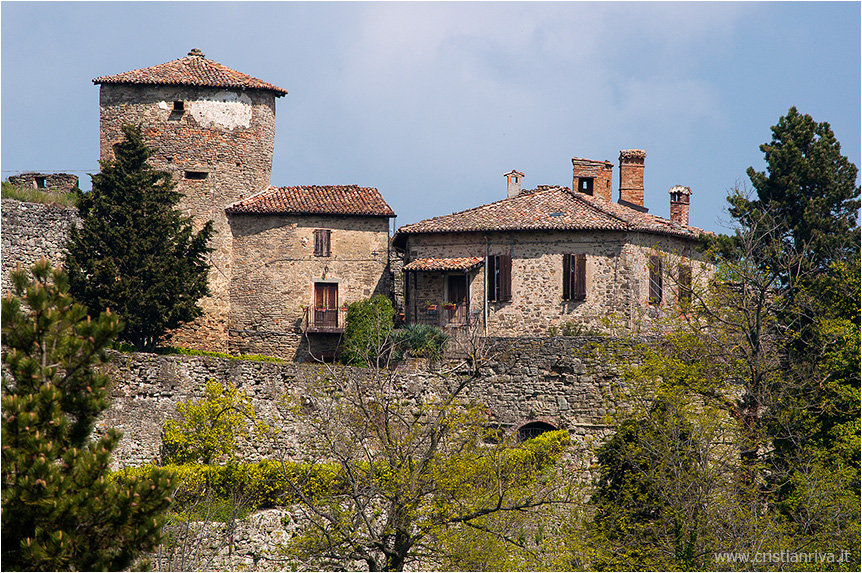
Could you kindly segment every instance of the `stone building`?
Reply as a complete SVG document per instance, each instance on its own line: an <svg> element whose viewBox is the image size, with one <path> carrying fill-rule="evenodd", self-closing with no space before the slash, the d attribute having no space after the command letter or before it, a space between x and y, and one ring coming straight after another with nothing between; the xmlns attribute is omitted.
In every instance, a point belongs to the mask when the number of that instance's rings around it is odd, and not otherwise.
<svg viewBox="0 0 862 573"><path fill-rule="evenodd" d="M211 244L209 285L211 294L201 301L205 316L173 334L171 344L217 351L269 352L294 355L300 338L292 302L310 303L310 297L299 297L300 286L312 271L318 276L337 276L350 295L339 300L351 300L353 293L378 290L387 253L377 245L388 238L388 217L394 215L376 190L353 187L270 188L275 130L275 100L288 92L283 89L215 62L196 49L183 58L155 66L92 80L100 87L100 146L102 159L113 158L113 146L123 139L123 125L141 125L146 145L155 151L150 163L154 168L171 172L183 197L178 207L194 220L197 230L212 219L216 231ZM327 275L313 263L300 272L295 265L286 263L307 241L305 229L332 229L332 240L338 262ZM345 197L368 196L375 205L382 204L375 213L271 208L267 207L289 196L299 205L310 204L324 205L328 195L320 190L343 191ZM352 271L341 264L346 252L342 230L371 236L357 240L350 252L369 246L382 253L369 268L362 268L363 278L346 277ZM290 332L290 336L275 336L279 332ZM231 332L240 337L234 344Z"/></svg>
<svg viewBox="0 0 862 573"><path fill-rule="evenodd" d="M347 304L378 294L388 295L391 291L389 267L389 219L395 215L376 189L348 185L332 186L273 187L260 194L234 203L226 209L233 239L233 259L235 270L230 289L230 351L243 354L253 352L302 359L310 354L319 358L332 357L345 326L345 308Z"/></svg>
<svg viewBox="0 0 862 573"><path fill-rule="evenodd" d="M79 178L75 175L64 173L54 173L26 172L18 175L8 176L9 183L23 187L55 192L60 193L67 193L78 187Z"/></svg>
<svg viewBox="0 0 862 573"><path fill-rule="evenodd" d="M522 172L507 172L507 198L483 206L401 227L393 238L393 246L403 259L404 284L403 301L405 320L454 327L479 324L488 335L507 336L547 333L550 328L572 323L586 329L605 330L610 317L615 325L631 330L664 314L678 312L690 296L692 283L706 270L696 249L702 231L688 225L689 187L671 188L671 220L649 214L643 206L643 174L645 154L642 150L627 150L620 153L620 187L618 203L611 200L612 163L573 158L573 187L543 186L533 190L521 190Z"/></svg>

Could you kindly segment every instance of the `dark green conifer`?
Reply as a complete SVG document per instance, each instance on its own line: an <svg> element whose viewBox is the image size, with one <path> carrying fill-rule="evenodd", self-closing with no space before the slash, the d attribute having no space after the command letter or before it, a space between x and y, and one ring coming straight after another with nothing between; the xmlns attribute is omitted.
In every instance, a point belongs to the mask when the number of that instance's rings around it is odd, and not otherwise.
<svg viewBox="0 0 862 573"><path fill-rule="evenodd" d="M207 222L200 231L194 234L191 218L185 217L174 208L181 198L169 173L152 169L146 163L152 152L144 145L140 127L127 126L123 128L125 140L115 146L115 160L100 161L102 172L93 176L93 190L88 193L78 192L77 204L82 223L71 228L65 260L72 295L94 314L111 308L127 324L120 337L140 350L152 351L166 332L203 314L197 300L208 294L207 279L209 268L206 256L211 250L207 245L213 233L212 222Z"/></svg>
<svg viewBox="0 0 862 573"><path fill-rule="evenodd" d="M87 316L85 307L71 301L66 274L43 261L34 265L32 282L23 270L12 273L12 292L2 300L2 570L56 571L71 570L121 570L132 566L142 551L150 551L158 544L165 511L171 503L170 473L153 469L148 479L121 484L110 478L108 463L121 435L112 428L99 437L91 436L98 415L108 407L110 379L92 367L107 359L103 349L123 327L115 314L104 312L96 321Z"/></svg>

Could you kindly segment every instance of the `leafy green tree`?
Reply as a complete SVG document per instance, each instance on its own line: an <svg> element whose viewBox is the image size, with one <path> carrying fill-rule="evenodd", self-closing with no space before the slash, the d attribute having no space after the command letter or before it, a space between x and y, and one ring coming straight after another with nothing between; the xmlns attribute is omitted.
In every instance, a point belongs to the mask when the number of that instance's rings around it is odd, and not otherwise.
<svg viewBox="0 0 862 573"><path fill-rule="evenodd" d="M469 559L459 538L461 531L480 532L505 542L511 551L529 550L528 541L496 529L495 518L505 514L528 514L531 509L567 500L568 481L558 477L556 463L568 444L568 432L549 432L519 445L501 440L480 408L466 402L461 396L472 378L436 375L410 395L395 375L382 371L330 370L323 379L298 388L287 404L307 435L302 441L321 460L335 464L337 489L320 491L318 496L309 495L302 486L310 480L286 471L286 481L305 509L306 519L284 548L296 565L313 569L354 568L361 561L372 571L402 571L406 566L422 569L437 568L445 564L459 568Z"/></svg>
<svg viewBox="0 0 862 573"><path fill-rule="evenodd" d="M164 514L170 504L171 474L154 468L146 478L120 485L108 478L110 458L121 436L112 428L99 438L91 437L97 416L108 407L110 379L93 367L107 359L103 349L122 328L118 316L105 311L96 321L87 316L86 309L71 299L65 273L44 260L32 267L33 280L22 270L11 273L12 292L2 300L3 393L2 400L2 567L7 570L121 570L132 565L142 552L150 551L159 543Z"/></svg>
<svg viewBox="0 0 862 573"><path fill-rule="evenodd" d="M110 309L121 317L126 326L120 337L142 351L152 351L165 333L201 315L197 300L208 294L207 279L209 267L206 257L211 250L207 245L213 233L212 222L207 222L197 233L193 231L192 221L174 208L181 198L169 173L154 170L146 164L152 153L144 144L139 127L127 126L123 128L125 140L115 146L115 159L101 161L101 172L93 176L93 190L87 193L77 192L77 203L81 224L70 229L65 260L72 295L94 313Z"/></svg>
<svg viewBox="0 0 862 573"><path fill-rule="evenodd" d="M253 406L247 394L229 383L224 387L216 381L208 380L204 389L204 399L184 401L177 404L177 412L180 416L180 420L168 420L163 429L163 443L166 463L197 463L210 464L220 458L232 458L236 451L238 439L248 439L250 435L249 426L253 427L254 434L262 438L269 432L269 428L262 422L257 420Z"/></svg>

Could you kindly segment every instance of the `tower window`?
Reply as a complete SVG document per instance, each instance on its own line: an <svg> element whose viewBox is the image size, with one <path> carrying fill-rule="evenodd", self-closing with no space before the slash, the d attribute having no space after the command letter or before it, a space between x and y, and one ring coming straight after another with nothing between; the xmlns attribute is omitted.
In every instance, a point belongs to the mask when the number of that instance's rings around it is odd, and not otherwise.
<svg viewBox="0 0 862 573"><path fill-rule="evenodd" d="M580 177L579 180L579 192L589 195L593 195L593 188L594 178L588 177Z"/></svg>
<svg viewBox="0 0 862 573"><path fill-rule="evenodd" d="M208 176L208 172L204 171L184 171L184 179L189 180L205 180Z"/></svg>

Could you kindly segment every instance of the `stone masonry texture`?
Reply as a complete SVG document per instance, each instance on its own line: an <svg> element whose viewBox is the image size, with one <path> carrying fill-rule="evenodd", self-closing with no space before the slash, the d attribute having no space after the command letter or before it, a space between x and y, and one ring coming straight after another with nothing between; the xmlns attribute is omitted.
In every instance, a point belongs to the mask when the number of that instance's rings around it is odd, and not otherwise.
<svg viewBox="0 0 862 573"><path fill-rule="evenodd" d="M122 140L122 126L141 124L145 142L155 153L150 162L154 168L171 172L183 197L179 206L185 215L193 217L196 231L208 220L214 221L215 236L209 245L215 249L210 256L211 270L209 280L211 295L200 302L206 314L194 324L174 333L172 344L226 352L229 314L229 288L233 274L231 232L224 209L229 204L267 188L270 180L275 127L275 95L272 91L157 85L103 84L100 89L101 159L113 157L113 145ZM174 102L183 102L183 109L176 112Z"/></svg>

